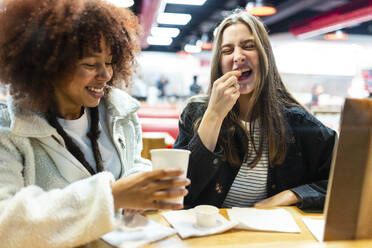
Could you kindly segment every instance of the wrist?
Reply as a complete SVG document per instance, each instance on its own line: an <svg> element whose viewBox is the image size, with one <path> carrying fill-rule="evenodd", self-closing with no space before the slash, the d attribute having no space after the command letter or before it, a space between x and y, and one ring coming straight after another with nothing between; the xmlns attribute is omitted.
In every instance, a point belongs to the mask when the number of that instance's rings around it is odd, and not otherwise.
<svg viewBox="0 0 372 248"><path fill-rule="evenodd" d="M111 188L113 199L114 210L116 213L119 209L120 208L118 202L117 197L117 193L115 185L115 182L114 182L112 183L111 184Z"/></svg>
<svg viewBox="0 0 372 248"><path fill-rule="evenodd" d="M302 201L300 197L294 192L291 190L287 190L286 192L287 198L290 203L290 205L296 204L301 202Z"/></svg>
<svg viewBox="0 0 372 248"><path fill-rule="evenodd" d="M222 124L224 117L223 118L219 112L220 111L216 111L208 108L207 109L203 117L206 121L214 123L218 125Z"/></svg>

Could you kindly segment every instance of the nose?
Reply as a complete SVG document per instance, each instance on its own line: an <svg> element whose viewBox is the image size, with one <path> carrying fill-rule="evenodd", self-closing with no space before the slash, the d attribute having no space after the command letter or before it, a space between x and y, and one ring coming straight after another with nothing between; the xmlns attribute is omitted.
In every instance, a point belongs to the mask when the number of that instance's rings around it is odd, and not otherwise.
<svg viewBox="0 0 372 248"><path fill-rule="evenodd" d="M246 59L245 55L242 53L240 49L235 49L234 54L234 62L235 64L240 65L244 63Z"/></svg>
<svg viewBox="0 0 372 248"><path fill-rule="evenodd" d="M112 67L110 66L102 65L104 66L100 66L98 71L97 78L99 80L107 82L108 81L111 79L113 73L112 71Z"/></svg>

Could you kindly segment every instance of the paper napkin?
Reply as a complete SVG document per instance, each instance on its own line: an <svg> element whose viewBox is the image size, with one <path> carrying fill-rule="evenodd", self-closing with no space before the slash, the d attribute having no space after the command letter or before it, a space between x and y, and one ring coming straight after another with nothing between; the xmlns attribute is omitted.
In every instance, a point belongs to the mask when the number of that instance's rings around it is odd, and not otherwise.
<svg viewBox="0 0 372 248"><path fill-rule="evenodd" d="M322 219L304 218L302 220L313 235L319 242L322 242L324 237L325 221Z"/></svg>
<svg viewBox="0 0 372 248"><path fill-rule="evenodd" d="M139 214L137 214L131 217L124 217L124 223L120 224L118 229L102 236L103 240L112 245L122 248L137 248L143 246L147 244L167 237L176 233L174 229L157 223Z"/></svg>
<svg viewBox="0 0 372 248"><path fill-rule="evenodd" d="M270 231L283 232L300 233L301 231L290 213L284 209L276 209L270 210L247 208L237 208L233 207L232 209L226 209L230 219L239 223L236 228L252 230Z"/></svg>

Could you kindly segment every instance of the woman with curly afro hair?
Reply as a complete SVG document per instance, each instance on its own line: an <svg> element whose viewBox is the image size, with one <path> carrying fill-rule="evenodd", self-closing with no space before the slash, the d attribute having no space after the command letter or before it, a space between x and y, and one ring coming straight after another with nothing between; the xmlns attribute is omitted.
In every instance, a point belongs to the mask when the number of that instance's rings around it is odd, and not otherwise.
<svg viewBox="0 0 372 248"><path fill-rule="evenodd" d="M5 247L73 247L92 241L115 228L115 213L121 209L180 209L183 205L166 203L160 200L182 196L188 192L184 189L166 191L166 189L184 186L190 182L186 179L169 179L180 175L182 171L151 170L150 162L140 157L142 145L141 140L141 129L135 112L139 107L139 103L121 90L122 82L130 82L136 54L139 50L137 39L138 27L136 17L128 9L118 8L102 0L4 0L0 6L0 81L8 88L10 95L5 103L0 106L0 243Z"/></svg>

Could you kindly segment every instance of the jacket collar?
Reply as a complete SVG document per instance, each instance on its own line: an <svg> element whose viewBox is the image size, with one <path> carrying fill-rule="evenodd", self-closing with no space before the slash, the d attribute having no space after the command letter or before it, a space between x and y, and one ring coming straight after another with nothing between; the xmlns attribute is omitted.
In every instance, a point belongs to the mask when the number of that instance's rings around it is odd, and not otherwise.
<svg viewBox="0 0 372 248"><path fill-rule="evenodd" d="M17 105L11 97L8 97L7 102L10 120L10 126L11 132L17 135L25 137L31 137L40 138L49 136L57 134L56 130L47 122L44 115L40 113L32 112L27 112L18 107ZM125 92L116 88L110 87L104 99L106 104L109 116L122 118L137 111L140 106L139 102L130 96Z"/></svg>
<svg viewBox="0 0 372 248"><path fill-rule="evenodd" d="M108 88L108 93L105 98L106 108L107 106L108 115L112 116L113 117L119 117L123 118L131 114L136 112L139 108L140 107L140 103L135 99L122 90L112 87Z"/></svg>

